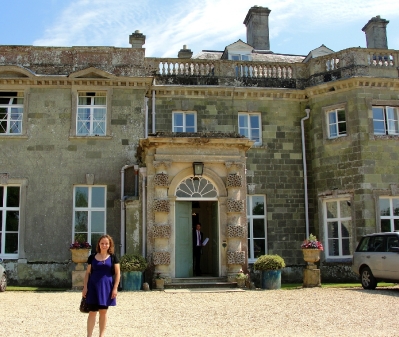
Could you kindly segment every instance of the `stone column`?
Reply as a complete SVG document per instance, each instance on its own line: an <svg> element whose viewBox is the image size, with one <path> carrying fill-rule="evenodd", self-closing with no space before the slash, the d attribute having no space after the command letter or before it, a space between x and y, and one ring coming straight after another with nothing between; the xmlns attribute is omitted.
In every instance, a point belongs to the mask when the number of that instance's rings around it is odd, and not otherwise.
<svg viewBox="0 0 399 337"><path fill-rule="evenodd" d="M244 164L240 162L227 162L225 163L227 170L227 179L226 186L228 191L227 204L227 263L228 267L227 274L229 281L235 281L236 275L245 263L245 252L242 248L242 241L245 235L245 224L242 224L243 213L245 209L244 205L245 201L241 197L242 193L241 192L243 185L243 176Z"/></svg>
<svg viewBox="0 0 399 337"><path fill-rule="evenodd" d="M309 264L303 271L303 287L320 287L321 285L320 269L317 269L317 266L313 264Z"/></svg>
<svg viewBox="0 0 399 337"><path fill-rule="evenodd" d="M169 180L168 169L172 163L168 161L154 161L155 174L153 178L154 189L155 191L153 209L155 218L153 224L152 231L154 242L153 262L155 266L155 273L159 273L164 277L166 282L170 279L170 272L169 268L170 264L170 255L169 247L170 243L169 241L171 233L171 225L169 219L171 207L171 203L167 196L167 192L169 185Z"/></svg>

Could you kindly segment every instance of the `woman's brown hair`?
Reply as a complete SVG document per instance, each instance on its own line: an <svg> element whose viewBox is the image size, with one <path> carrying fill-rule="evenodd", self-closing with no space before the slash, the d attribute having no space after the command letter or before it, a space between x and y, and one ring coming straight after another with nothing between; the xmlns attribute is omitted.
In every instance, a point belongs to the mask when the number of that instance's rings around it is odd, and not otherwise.
<svg viewBox="0 0 399 337"><path fill-rule="evenodd" d="M100 241L105 238L109 240L109 247L107 252L110 254L114 254L114 246L115 248L114 242L111 236L107 234L105 234L100 237L97 243L96 250L97 253L99 253L101 252L100 245Z"/></svg>

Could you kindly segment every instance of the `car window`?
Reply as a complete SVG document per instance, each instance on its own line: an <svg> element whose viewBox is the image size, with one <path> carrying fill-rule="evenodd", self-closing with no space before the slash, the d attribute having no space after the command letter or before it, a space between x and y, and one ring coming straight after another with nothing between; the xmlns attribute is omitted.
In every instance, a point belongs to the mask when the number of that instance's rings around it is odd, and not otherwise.
<svg viewBox="0 0 399 337"><path fill-rule="evenodd" d="M363 237L360 242L357 249L358 252L365 252L369 251L368 249L369 245L370 237Z"/></svg>
<svg viewBox="0 0 399 337"><path fill-rule="evenodd" d="M374 249L370 251L379 252L383 252L385 251L383 243L384 241L384 237L382 236L375 236L374 238L372 247L370 248Z"/></svg>
<svg viewBox="0 0 399 337"><path fill-rule="evenodd" d="M392 248L395 247L399 247L399 240L397 236L388 236L387 239L387 251L393 251Z"/></svg>

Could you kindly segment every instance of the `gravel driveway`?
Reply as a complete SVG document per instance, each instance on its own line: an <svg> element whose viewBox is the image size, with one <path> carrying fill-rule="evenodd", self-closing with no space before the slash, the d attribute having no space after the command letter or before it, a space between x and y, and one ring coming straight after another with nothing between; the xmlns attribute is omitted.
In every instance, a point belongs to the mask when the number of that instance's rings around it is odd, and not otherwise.
<svg viewBox="0 0 399 337"><path fill-rule="evenodd" d="M360 288L337 289L315 288L284 290L225 292L162 292L156 291L142 292L118 292L117 306L109 309L109 317L106 335L111 336L281 336L382 336L386 337L399 335L399 324L397 316L399 305L399 286L389 288L380 288L374 291L366 291ZM80 293L71 291L59 292L19 292L7 291L0 294L0 336L86 336L86 315L79 312ZM97 324L93 337L99 334Z"/></svg>

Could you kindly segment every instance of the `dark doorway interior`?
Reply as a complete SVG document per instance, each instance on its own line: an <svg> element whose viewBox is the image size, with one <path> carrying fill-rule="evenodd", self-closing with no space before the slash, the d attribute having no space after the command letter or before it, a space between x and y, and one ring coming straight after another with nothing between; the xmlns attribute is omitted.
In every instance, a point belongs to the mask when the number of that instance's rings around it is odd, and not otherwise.
<svg viewBox="0 0 399 337"><path fill-rule="evenodd" d="M209 242L202 248L201 264L202 276L219 276L219 255L218 238L219 234L218 227L218 205L217 201L192 201L192 226L194 232L197 222L201 223L201 230L203 233L205 238L209 238Z"/></svg>

